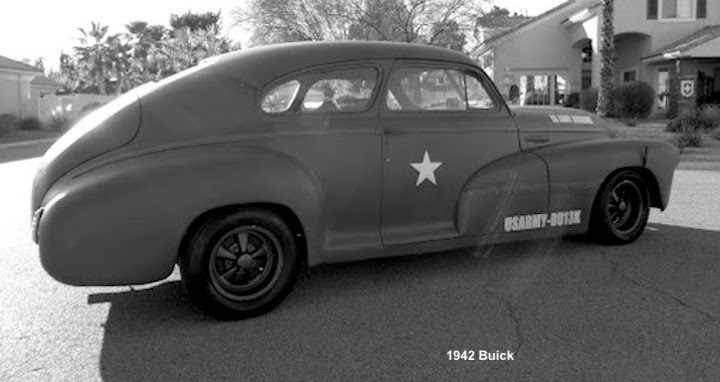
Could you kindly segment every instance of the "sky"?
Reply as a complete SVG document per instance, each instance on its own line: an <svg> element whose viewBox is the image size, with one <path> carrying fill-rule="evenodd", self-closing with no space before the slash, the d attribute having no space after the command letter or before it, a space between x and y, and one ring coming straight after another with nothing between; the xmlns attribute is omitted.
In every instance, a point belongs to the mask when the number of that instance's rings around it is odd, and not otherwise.
<svg viewBox="0 0 720 382"><path fill-rule="evenodd" d="M0 55L17 60L43 58L46 66L57 69L60 52L71 53L80 34L77 27L89 28L92 20L110 26L110 33L124 32L124 25L132 21L141 20L154 24L168 25L171 14L183 13L189 10L194 12L221 11L223 15L224 34L236 41L245 42L247 34L242 28L233 25L232 11L246 4L248 0L178 0L164 1L142 0L125 0L118 2L109 2L93 0L38 0L34 1L22 0L15 0L3 5L3 20L0 24ZM493 0L494 4L522 14L537 15L563 2L565 0Z"/></svg>

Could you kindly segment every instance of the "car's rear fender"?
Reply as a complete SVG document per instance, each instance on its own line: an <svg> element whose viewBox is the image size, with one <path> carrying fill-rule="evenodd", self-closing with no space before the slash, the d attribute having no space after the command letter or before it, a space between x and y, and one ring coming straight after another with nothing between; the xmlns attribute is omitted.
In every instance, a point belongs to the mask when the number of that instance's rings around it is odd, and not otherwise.
<svg viewBox="0 0 720 382"><path fill-rule="evenodd" d="M320 248L322 220L322 192L312 174L288 157L257 144L225 143L153 152L114 162L85 173L71 173L55 185L48 194L39 229L40 254L43 266L56 280L73 285L116 285L148 283L167 277L173 269L181 242L191 223L205 212L221 207L254 203L282 206L292 211L303 224L308 248Z"/></svg>

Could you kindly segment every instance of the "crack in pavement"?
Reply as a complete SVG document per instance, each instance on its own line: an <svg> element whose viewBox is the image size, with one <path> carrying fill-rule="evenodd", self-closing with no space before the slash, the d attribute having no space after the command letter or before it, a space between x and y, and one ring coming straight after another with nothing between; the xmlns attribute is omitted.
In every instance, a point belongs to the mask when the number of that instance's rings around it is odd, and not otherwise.
<svg viewBox="0 0 720 382"><path fill-rule="evenodd" d="M488 294L501 302L505 305L508 316L514 321L515 333L517 340L517 347L514 354L516 357L520 354L525 341L521 328L521 322L518 314L510 300L492 291L485 283L481 286L486 292ZM496 372L508 366L511 361L503 361L501 366L490 369L492 372Z"/></svg>
<svg viewBox="0 0 720 382"><path fill-rule="evenodd" d="M639 288L651 291L673 301L678 305L695 312L706 318L708 320L716 324L720 324L720 319L701 309L687 303L683 300L664 290L647 285L627 275L622 271L619 263L613 260L605 253L603 253L603 257L610 265L611 271L623 279L629 282Z"/></svg>

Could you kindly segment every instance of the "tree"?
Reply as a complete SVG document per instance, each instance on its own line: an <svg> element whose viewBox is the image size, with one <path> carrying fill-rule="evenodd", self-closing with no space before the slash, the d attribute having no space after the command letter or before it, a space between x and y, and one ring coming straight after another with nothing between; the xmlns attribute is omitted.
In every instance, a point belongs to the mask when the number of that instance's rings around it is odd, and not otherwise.
<svg viewBox="0 0 720 382"><path fill-rule="evenodd" d="M216 27L211 27L207 29L199 29L193 32L188 26L174 31L174 33L167 35L153 50L153 54L158 58L159 72L158 74L161 79L196 65L204 59L212 56L228 52L233 48L228 39L220 36Z"/></svg>
<svg viewBox="0 0 720 382"><path fill-rule="evenodd" d="M601 39L601 67L600 71L601 79L600 87L598 97L598 103L597 112L602 116L607 116L611 114L613 110L613 102L612 95L615 85L615 79L614 60L615 52L613 16L614 18L614 0L602 0L603 7L602 14L602 23L600 41Z"/></svg>
<svg viewBox="0 0 720 382"><path fill-rule="evenodd" d="M189 28L191 32L195 32L212 28L219 30L221 27L220 22L221 16L221 12L213 13L214 12L194 13L189 11L183 15L172 14L170 20L170 24L173 30L180 30L185 28Z"/></svg>
<svg viewBox="0 0 720 382"><path fill-rule="evenodd" d="M515 12L511 15L509 10L505 8L500 7L496 5L494 5L491 10L484 14L484 17L491 18L525 18L524 16Z"/></svg>
<svg viewBox="0 0 720 382"><path fill-rule="evenodd" d="M350 11L345 0L253 0L248 5L248 9L244 10L239 9L234 12L235 18L237 23L248 25L252 31L251 42L255 45L263 45L282 42L317 40L338 40L347 38L347 27L346 14Z"/></svg>
<svg viewBox="0 0 720 382"><path fill-rule="evenodd" d="M74 48L75 53L71 61L60 65L75 73L69 73L68 78L75 78L76 82L74 88L76 92L103 94L120 94L133 86L127 82L127 75L131 66L132 47L121 34L109 35L107 26L93 22L90 29L78 28L82 35L79 39L81 45ZM67 56L60 59L68 60Z"/></svg>
<svg viewBox="0 0 720 382"><path fill-rule="evenodd" d="M431 38L429 40L427 44L439 46L458 51L462 51L466 43L466 36L461 31L457 22L451 20L444 23L437 23L433 26Z"/></svg>
<svg viewBox="0 0 720 382"><path fill-rule="evenodd" d="M159 59L156 53L157 48L166 36L168 32L164 26L160 25L149 25L144 21L134 21L126 25L128 39L133 48L132 55L132 64L128 80L132 83L133 87L151 81L159 79Z"/></svg>
<svg viewBox="0 0 720 382"><path fill-rule="evenodd" d="M248 25L253 32L253 44L262 44L292 41L317 40L377 40L411 42L440 45L462 50L465 43L465 35L473 32L477 17L482 14L482 5L485 0L311 0L251 0L248 9L235 11L235 18L238 23Z"/></svg>
<svg viewBox="0 0 720 382"><path fill-rule="evenodd" d="M61 52L59 59L60 64L59 71L51 71L47 76L63 86L59 91L60 94L69 94L74 92L77 87L79 80L79 75L77 70L75 67L75 60L68 54Z"/></svg>

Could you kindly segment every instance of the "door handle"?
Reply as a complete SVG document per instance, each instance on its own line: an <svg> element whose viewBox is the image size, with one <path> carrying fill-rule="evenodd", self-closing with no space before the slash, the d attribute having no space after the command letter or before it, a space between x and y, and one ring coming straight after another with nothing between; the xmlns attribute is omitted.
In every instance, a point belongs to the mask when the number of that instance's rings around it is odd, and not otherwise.
<svg viewBox="0 0 720 382"><path fill-rule="evenodd" d="M383 130L383 134L388 136L401 135L405 133L405 131L397 129L391 128L386 128L384 129Z"/></svg>
<svg viewBox="0 0 720 382"><path fill-rule="evenodd" d="M550 138L547 136L540 136L534 135L536 136L526 136L524 137L524 141L534 143L546 143L550 141Z"/></svg>

